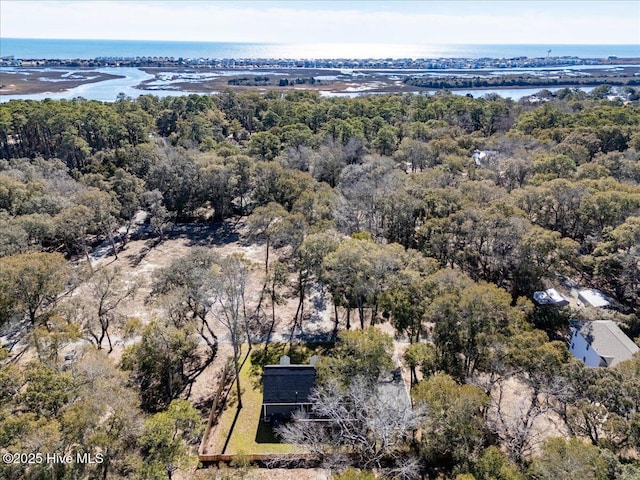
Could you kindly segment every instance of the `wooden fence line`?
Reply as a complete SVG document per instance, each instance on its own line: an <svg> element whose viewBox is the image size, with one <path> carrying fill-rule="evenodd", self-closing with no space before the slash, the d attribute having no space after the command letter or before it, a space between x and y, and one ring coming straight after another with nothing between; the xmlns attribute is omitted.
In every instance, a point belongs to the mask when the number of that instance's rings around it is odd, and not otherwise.
<svg viewBox="0 0 640 480"><path fill-rule="evenodd" d="M200 462L204 464L215 463L230 463L237 459L241 459L253 462L264 462L281 461L285 462L306 461L312 461L317 459L315 455L309 454L204 454L199 456Z"/></svg>
<svg viewBox="0 0 640 480"><path fill-rule="evenodd" d="M216 393L208 419L198 451L198 457L201 462L222 461L225 460L205 460L209 457L222 456L230 456L228 455L216 455L204 454L205 446L209 436L221 398L222 397L222 401L226 403L227 397L231 390L236 379L235 370L233 372L233 377L230 382L226 382L230 367L234 358L228 357L223 373L220 384ZM243 367L251 352L251 347L250 347L242 363Z"/></svg>
<svg viewBox="0 0 640 480"><path fill-rule="evenodd" d="M205 445L208 440L210 432L216 413L220 399L220 398L224 391L227 384L226 380L228 373L230 362L226 362L218 389L215 395L209 417L205 428L200 446L198 450L198 455L201 461L204 454Z"/></svg>

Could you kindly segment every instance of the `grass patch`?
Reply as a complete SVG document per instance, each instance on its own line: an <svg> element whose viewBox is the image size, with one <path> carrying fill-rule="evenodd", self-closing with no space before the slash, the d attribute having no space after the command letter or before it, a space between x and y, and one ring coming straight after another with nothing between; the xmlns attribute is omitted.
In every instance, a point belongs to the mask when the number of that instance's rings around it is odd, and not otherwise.
<svg viewBox="0 0 640 480"><path fill-rule="evenodd" d="M243 353L242 359L246 358L240 372L240 381L242 396L243 408L238 411L237 403L236 385L232 386L225 409L222 413L216 431L216 438L214 451L226 454L265 454L302 453L299 448L293 445L280 443L269 425L262 422L262 365L278 364L281 355L288 354L291 358L293 363L307 363L312 355L324 353L327 347L321 346L296 345L289 351L288 344L270 344L265 355L264 346L256 346L249 356ZM245 347L242 352L247 352Z"/></svg>
<svg viewBox="0 0 640 480"><path fill-rule="evenodd" d="M294 344L290 346L288 343L271 343L266 350L262 345L258 347L251 352L251 372L252 380L261 384L264 365L278 365L281 357L285 355L289 356L291 364L308 364L313 355L324 356L333 348L333 344Z"/></svg>

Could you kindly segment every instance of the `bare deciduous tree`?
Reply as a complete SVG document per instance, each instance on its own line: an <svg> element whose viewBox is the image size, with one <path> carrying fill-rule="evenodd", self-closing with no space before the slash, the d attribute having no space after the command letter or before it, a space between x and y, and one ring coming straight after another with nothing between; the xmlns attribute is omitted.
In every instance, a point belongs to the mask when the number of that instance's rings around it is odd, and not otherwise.
<svg viewBox="0 0 640 480"><path fill-rule="evenodd" d="M217 351L218 340L209 323L208 315L212 307L212 297L213 281L211 269L214 262L214 257L210 251L204 248L195 248L187 256L177 260L167 268L163 269L153 288L152 295L163 295L167 314L176 328L181 328L186 323L193 321L198 324L198 332L211 351L212 360Z"/></svg>
<svg viewBox="0 0 640 480"><path fill-rule="evenodd" d="M521 398L522 403L505 409L500 406L502 395L499 395L500 398L496 401L496 409L494 417L490 417L487 423L489 427L500 439L505 447L511 458L517 463L522 463L526 458L530 456L534 448L542 441L541 436L539 431L534 428L534 424L537 418L547 413L548 409L540 405L532 405L530 401L526 398Z"/></svg>
<svg viewBox="0 0 640 480"><path fill-rule="evenodd" d="M241 255L231 255L217 261L213 267L213 285L214 299L219 308L216 317L219 322L226 328L229 333L234 353L233 361L235 370L238 401L238 409L242 408L241 390L239 374L240 367L239 363L240 351L244 330L248 333L245 296L245 289L249 271L249 264Z"/></svg>
<svg viewBox="0 0 640 480"><path fill-rule="evenodd" d="M113 351L112 339L109 332L112 327L122 323L125 318L121 311L121 305L126 299L135 295L138 285L134 282L128 282L123 279L120 268L104 268L96 272L87 283L88 295L77 296L74 300L75 307L81 312L79 316L83 330L100 350L106 336L109 346L108 354Z"/></svg>
<svg viewBox="0 0 640 480"><path fill-rule="evenodd" d="M301 445L320 457L325 465L343 465L350 464L363 468L386 468L390 466L397 468L406 473L407 441L418 426L424 413L422 408L411 409L410 404L400 401L395 395L388 395L377 385L373 385L365 378L357 377L345 388L332 379L311 394L310 401L313 405L310 416L302 412L295 414L293 421L278 428L278 432L285 442Z"/></svg>

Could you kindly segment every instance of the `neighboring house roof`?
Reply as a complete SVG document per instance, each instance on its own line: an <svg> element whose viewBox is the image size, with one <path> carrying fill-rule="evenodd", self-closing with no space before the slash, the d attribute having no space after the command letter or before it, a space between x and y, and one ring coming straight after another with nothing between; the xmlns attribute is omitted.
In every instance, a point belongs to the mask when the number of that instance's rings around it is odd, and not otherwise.
<svg viewBox="0 0 640 480"><path fill-rule="evenodd" d="M558 306L560 307L569 305L569 301L561 294L556 290L551 288L545 291L538 291L534 292L533 297L536 302L540 305L548 304Z"/></svg>
<svg viewBox="0 0 640 480"><path fill-rule="evenodd" d="M407 411L411 410L412 406L409 392L403 380L401 368L397 368L389 378L381 378L378 382L378 393L383 402L390 404L393 404Z"/></svg>
<svg viewBox="0 0 640 480"><path fill-rule="evenodd" d="M310 365L270 365L264 367L263 378L263 404L296 404L309 403L309 396L315 383L316 371L314 366Z"/></svg>
<svg viewBox="0 0 640 480"><path fill-rule="evenodd" d="M607 366L613 366L618 363L631 358L640 348L612 321L607 320L605 321L598 321L582 322L574 324L574 326L586 341L590 344L593 349L604 361Z"/></svg>
<svg viewBox="0 0 640 480"><path fill-rule="evenodd" d="M594 307L606 307L611 305L610 299L606 295L600 291L596 289L586 289L578 292L578 298L582 301Z"/></svg>

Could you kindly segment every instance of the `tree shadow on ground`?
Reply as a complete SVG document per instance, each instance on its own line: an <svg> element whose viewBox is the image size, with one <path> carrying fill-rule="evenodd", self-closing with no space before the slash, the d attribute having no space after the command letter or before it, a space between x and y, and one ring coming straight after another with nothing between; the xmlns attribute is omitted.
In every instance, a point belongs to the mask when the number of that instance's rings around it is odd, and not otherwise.
<svg viewBox="0 0 640 480"><path fill-rule="evenodd" d="M241 410L240 408L236 408L236 412L232 423L228 433L221 453L224 454L227 448L235 428Z"/></svg>
<svg viewBox="0 0 640 480"><path fill-rule="evenodd" d="M174 225L167 234L167 238L174 239L185 238L189 240L189 246L206 246L215 245L219 246L231 243L238 242L240 238L235 222L225 221L214 225L206 224L190 224Z"/></svg>

